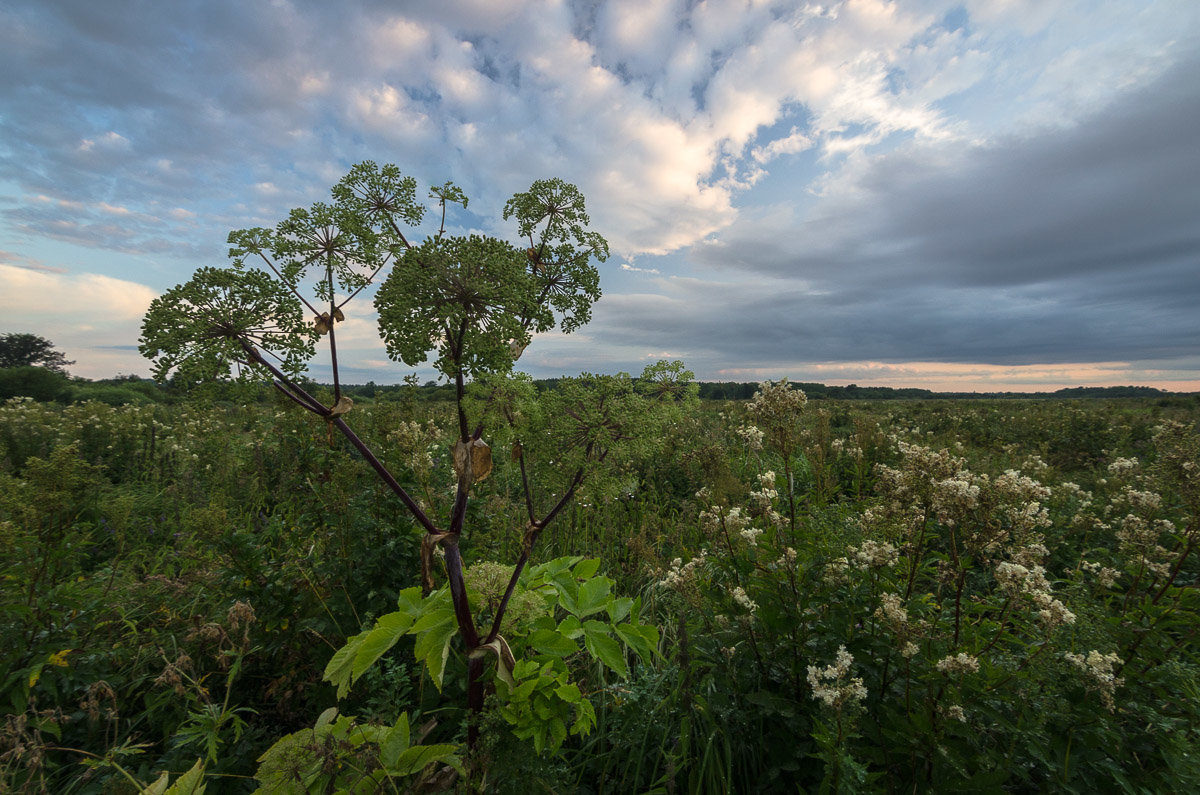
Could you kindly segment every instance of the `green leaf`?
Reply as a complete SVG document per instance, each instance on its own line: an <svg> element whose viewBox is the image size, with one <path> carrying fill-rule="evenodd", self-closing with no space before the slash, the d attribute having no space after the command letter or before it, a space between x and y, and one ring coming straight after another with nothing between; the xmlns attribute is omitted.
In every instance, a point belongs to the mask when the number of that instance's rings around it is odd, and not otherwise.
<svg viewBox="0 0 1200 795"><path fill-rule="evenodd" d="M577 710L577 714L576 719L571 728L571 735L587 734L595 725L596 721L596 716L594 708L590 702L586 699L582 699L576 704Z"/></svg>
<svg viewBox="0 0 1200 795"><path fill-rule="evenodd" d="M388 733L380 744L381 762L385 768L391 768L395 766L400 754L409 749L410 743L410 729L408 713L402 712L396 724Z"/></svg>
<svg viewBox="0 0 1200 795"><path fill-rule="evenodd" d="M402 590L398 595L397 603L398 609L413 616L415 620L425 609L425 602L422 595L421 588L417 587L413 587ZM431 600L440 594L441 590L430 595Z"/></svg>
<svg viewBox="0 0 1200 795"><path fill-rule="evenodd" d="M574 566L572 573L575 578L581 580L587 580L595 576L600 564L600 559L592 558L594 559L584 559Z"/></svg>
<svg viewBox="0 0 1200 795"><path fill-rule="evenodd" d="M346 644L334 654L323 672L323 678L337 687L337 699L343 698L349 690L352 683L352 674L355 657L363 640L368 633L364 632L348 638Z"/></svg>
<svg viewBox="0 0 1200 795"><path fill-rule="evenodd" d="M338 716L339 711L337 707L329 707L321 713L316 722L314 728L315 731L319 731L333 723Z"/></svg>
<svg viewBox="0 0 1200 795"><path fill-rule="evenodd" d="M636 653L643 662L648 662L651 657L658 655L659 632L657 628L651 625L629 624L616 624L614 628L619 637L624 641L626 645Z"/></svg>
<svg viewBox="0 0 1200 795"><path fill-rule="evenodd" d="M606 607L611 621L615 624L625 619L630 613L634 603L632 598L626 597L619 597L611 601Z"/></svg>
<svg viewBox="0 0 1200 795"><path fill-rule="evenodd" d="M445 665L449 652L450 643L459 631L453 610L442 608L425 615L411 628L410 633L416 636L415 651L416 659L424 661L430 676L436 687L441 691Z"/></svg>
<svg viewBox="0 0 1200 795"><path fill-rule="evenodd" d="M585 644L589 652L606 666L623 678L628 678L628 667L621 650L620 644L605 632L599 631L590 626L600 622L589 622L585 627Z"/></svg>
<svg viewBox="0 0 1200 795"><path fill-rule="evenodd" d="M412 616L402 612L394 612L379 617L373 629L366 634L359 643L352 666L351 683L360 677L408 631L413 622Z"/></svg>
<svg viewBox="0 0 1200 795"><path fill-rule="evenodd" d="M578 585L574 579L568 574L558 574L551 582L557 591L560 605L569 612L578 615L578 609L577 605L579 589Z"/></svg>
<svg viewBox="0 0 1200 795"><path fill-rule="evenodd" d="M556 695L562 700L572 704L576 704L583 700L583 696L578 686L573 683L567 683L555 689Z"/></svg>
<svg viewBox="0 0 1200 795"><path fill-rule="evenodd" d="M192 768L177 779L175 783L167 789L164 795L202 795L207 787L202 783L204 778L204 768L202 760L198 759Z"/></svg>
<svg viewBox="0 0 1200 795"><path fill-rule="evenodd" d="M169 771L163 771L157 779L149 785L142 789L141 795L164 795L169 784Z"/></svg>
<svg viewBox="0 0 1200 795"><path fill-rule="evenodd" d="M583 626L579 619L571 614L558 624L558 632L572 640L577 640L583 633Z"/></svg>
<svg viewBox="0 0 1200 795"><path fill-rule="evenodd" d="M553 655L559 657L565 657L580 651L577 642L558 631L542 629L535 631L528 636L528 644L540 653Z"/></svg>
<svg viewBox="0 0 1200 795"><path fill-rule="evenodd" d="M335 653L327 665L323 674L324 679L337 687L337 698L343 698L355 681L359 678L408 631L414 616L406 612L394 612L380 617L372 629L348 638L346 645Z"/></svg>
<svg viewBox="0 0 1200 795"><path fill-rule="evenodd" d="M576 610L570 611L581 618L605 609L610 597L611 588L613 581L605 577L595 577L584 582L579 588Z"/></svg>
<svg viewBox="0 0 1200 795"><path fill-rule="evenodd" d="M414 745L401 753L394 766L390 771L394 775L413 775L419 773L431 764L448 764L461 771L461 763L457 754L458 747L451 744Z"/></svg>

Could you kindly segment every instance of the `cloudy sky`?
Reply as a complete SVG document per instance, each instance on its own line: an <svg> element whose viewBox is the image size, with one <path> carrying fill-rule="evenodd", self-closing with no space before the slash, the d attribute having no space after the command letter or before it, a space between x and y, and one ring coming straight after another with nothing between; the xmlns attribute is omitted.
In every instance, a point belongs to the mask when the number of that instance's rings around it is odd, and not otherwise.
<svg viewBox="0 0 1200 795"><path fill-rule="evenodd" d="M1134 383L1200 391L1200 2L1193 0L849 0L818 3L762 0L478 0L321 2L312 0L5 0L0 15L0 330L40 333L77 361L71 372L92 378L149 371L136 352L141 316L151 299L203 266L224 263L228 230L276 223L290 208L325 199L330 186L357 161L393 162L425 186L453 179L472 199L462 227L513 237L498 214L506 199L538 178L556 176L579 185L614 256L601 266L604 294L590 325L572 335L539 336L520 362L534 376L639 370L659 358L681 358L704 380L792 380L986 390ZM396 382L410 370L386 360L365 301L338 334L350 381Z"/></svg>

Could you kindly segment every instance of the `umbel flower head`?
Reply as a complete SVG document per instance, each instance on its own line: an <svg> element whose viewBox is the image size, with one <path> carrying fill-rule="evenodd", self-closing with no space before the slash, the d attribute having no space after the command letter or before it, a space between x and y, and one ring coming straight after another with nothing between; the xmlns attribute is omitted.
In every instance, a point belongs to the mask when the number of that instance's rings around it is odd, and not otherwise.
<svg viewBox="0 0 1200 795"><path fill-rule="evenodd" d="M284 286L264 272L252 269L201 268L184 284L176 286L153 301L143 321L140 352L154 362L154 377L164 381L172 371L185 385L208 381L250 381L255 366L248 349L248 345L278 360L280 369L291 376L300 374L314 354L316 331L307 321L301 304Z"/></svg>

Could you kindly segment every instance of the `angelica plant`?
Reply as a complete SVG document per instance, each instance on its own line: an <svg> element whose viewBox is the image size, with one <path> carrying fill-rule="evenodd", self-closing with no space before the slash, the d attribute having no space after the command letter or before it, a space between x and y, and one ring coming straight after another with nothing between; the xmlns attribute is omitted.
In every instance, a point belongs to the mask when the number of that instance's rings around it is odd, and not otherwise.
<svg viewBox="0 0 1200 795"><path fill-rule="evenodd" d="M496 677L511 685L519 662L502 630L513 595L544 587L530 582L527 569L540 535L600 468L656 444L658 425L696 394L680 364L653 364L639 380L626 375L567 378L554 393L538 396L528 381L510 375L535 334L557 329L566 334L585 324L600 293L597 265L609 255L607 241L591 229L582 193L560 179L540 180L505 203L502 218L516 223L518 243L478 234L452 234L447 225L448 210L469 200L452 182L431 190L440 218L436 231L419 240L416 230L428 211L417 199L416 182L394 167L359 163L332 189L332 201L294 210L275 227L231 232L230 267L199 269L191 280L154 300L145 318L140 350L154 361L155 375L192 385L265 380L298 407L343 436L377 474L422 529L422 591L405 590L399 611L352 639L328 667L326 674L343 692L404 634L417 634L417 650L439 688L451 642L457 637L467 658L467 701L471 713L483 711L488 660L494 660ZM442 505L428 489L420 501L409 494L373 449L351 427L353 402L342 391L338 349L339 331L372 285L380 335L390 358L412 367L428 361L455 390L454 438L444 459L453 467L453 493ZM519 553L483 624L465 578L460 542L466 532L473 487L490 476L494 465L489 440L508 440L526 511ZM558 602L542 602L549 615L562 610L579 617L606 609L609 623L550 641L557 654L568 655L582 638L592 656L618 672L624 671L623 647L643 657L654 649L651 627L638 623L636 610L608 594L592 567L573 566L554 579ZM300 379L321 345L327 352L334 389L329 406L303 387ZM561 742L557 727L528 733ZM478 730L473 721L468 737L473 746Z"/></svg>

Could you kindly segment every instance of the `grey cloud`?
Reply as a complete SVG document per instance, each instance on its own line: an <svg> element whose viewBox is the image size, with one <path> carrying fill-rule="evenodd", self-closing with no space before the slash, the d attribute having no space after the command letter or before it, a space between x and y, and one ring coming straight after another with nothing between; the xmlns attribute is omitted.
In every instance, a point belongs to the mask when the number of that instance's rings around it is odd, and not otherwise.
<svg viewBox="0 0 1200 795"><path fill-rule="evenodd" d="M778 219L763 211L723 235L719 243L693 249L692 261L721 277L801 279L825 295L761 300L750 291L726 290L706 304L712 326L730 331L707 335L717 353L766 359L793 356L801 344L808 360L963 361L995 363L1103 361L1182 356L1200 344L1200 154L1195 131L1200 128L1200 61L1180 64L1149 86L1118 99L1097 116L1073 128L1046 131L960 152L948 163L943 153L912 147L879 157L858 174L853 192L826 196L815 218ZM703 338L703 321L680 316L680 340Z"/></svg>

